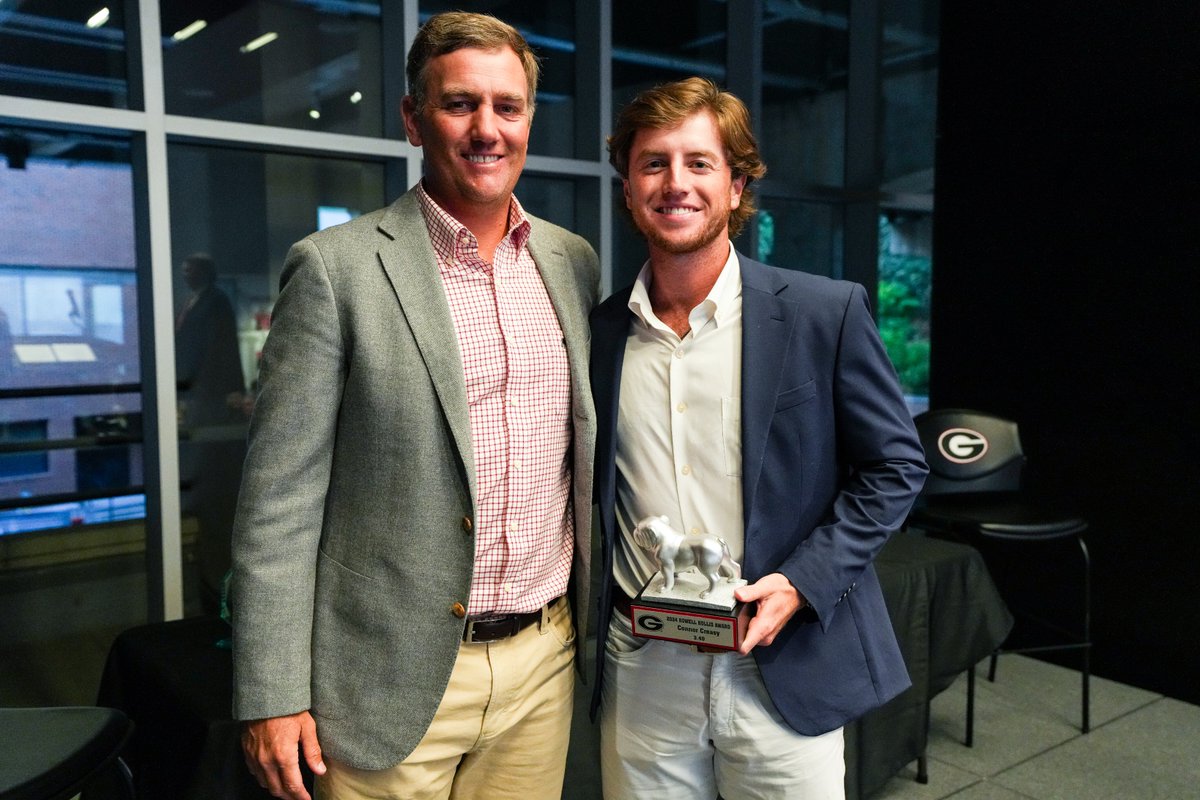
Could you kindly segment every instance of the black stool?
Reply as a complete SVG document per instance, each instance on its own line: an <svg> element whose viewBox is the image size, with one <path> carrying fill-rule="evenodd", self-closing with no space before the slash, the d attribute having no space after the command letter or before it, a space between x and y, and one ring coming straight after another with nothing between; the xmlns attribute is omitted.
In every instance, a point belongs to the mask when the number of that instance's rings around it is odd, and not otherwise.
<svg viewBox="0 0 1200 800"><path fill-rule="evenodd" d="M935 536L963 541L980 550L1004 598L1021 623L1041 634L1027 646L1008 641L991 654L987 679L995 681L998 654L1072 650L1081 655L1081 731L1090 731L1090 608L1091 602L1090 557L1082 534L1089 528L1086 520L1061 511L1025 491L1023 473L1026 461L1016 423L987 413L962 409L941 409L920 414L914 419L931 469L922 493L908 523ZM1078 560L1078 583L1057 579L1054 587L1022 585L1022 572L1058 554ZM1079 618L1068 623L1050 616L1058 605L1045 589L1069 588L1079 599ZM973 744L974 719L975 667L969 669L965 744Z"/></svg>
<svg viewBox="0 0 1200 800"><path fill-rule="evenodd" d="M115 796L130 799L134 797L129 772L120 757L121 749L132 732L132 724L125 714L115 709L92 707L51 707L47 708L0 708L0 729L3 733L4 752L0 762L0 800L67 800L102 779L117 792Z"/></svg>

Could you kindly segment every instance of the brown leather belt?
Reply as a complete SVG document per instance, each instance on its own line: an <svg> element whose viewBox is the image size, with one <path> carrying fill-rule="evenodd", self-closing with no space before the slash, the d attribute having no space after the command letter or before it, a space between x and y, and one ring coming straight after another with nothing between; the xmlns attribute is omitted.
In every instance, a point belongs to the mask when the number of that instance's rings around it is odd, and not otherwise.
<svg viewBox="0 0 1200 800"><path fill-rule="evenodd" d="M512 637L528 626L541 620L543 613L543 608L529 612L477 619L467 621L463 635L463 641L467 643L489 643ZM560 597L548 602L544 608L551 608L562 598Z"/></svg>

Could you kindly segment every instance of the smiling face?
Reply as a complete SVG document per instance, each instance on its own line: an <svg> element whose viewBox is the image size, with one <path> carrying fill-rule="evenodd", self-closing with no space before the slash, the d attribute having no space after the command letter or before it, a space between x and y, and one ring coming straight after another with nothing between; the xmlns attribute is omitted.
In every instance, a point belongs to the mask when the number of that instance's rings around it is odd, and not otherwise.
<svg viewBox="0 0 1200 800"><path fill-rule="evenodd" d="M464 48L432 58L426 67L425 107L417 109L411 97L404 97L402 111L409 142L423 148L425 167L424 189L443 207L462 222L482 214L507 213L511 195L525 163L531 119L531 107L525 71L517 54L508 48L491 51L474 48Z"/></svg>
<svg viewBox="0 0 1200 800"><path fill-rule="evenodd" d="M625 199L635 224L647 239L651 247L672 255L692 253L712 245L723 246L728 234L730 212L739 205L745 177L733 177L714 117L710 112L700 111L686 118L675 128L643 128L634 136L629 152L628 177L624 182Z"/></svg>

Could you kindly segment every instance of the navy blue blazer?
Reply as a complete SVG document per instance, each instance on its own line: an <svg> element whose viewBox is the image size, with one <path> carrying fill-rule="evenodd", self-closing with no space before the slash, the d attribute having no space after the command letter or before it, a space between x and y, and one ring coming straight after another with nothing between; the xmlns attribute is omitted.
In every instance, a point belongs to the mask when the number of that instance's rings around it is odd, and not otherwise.
<svg viewBox="0 0 1200 800"><path fill-rule="evenodd" d="M745 550L742 575L751 583L772 572L782 572L808 599L812 610L793 618L771 645L752 650L772 701L788 724L802 735L816 735L835 729L894 697L910 684L871 560L902 524L928 473L924 454L893 369L878 335L862 285L769 267L739 255L743 283L742 428ZM624 350L632 315L627 306L631 287L612 295L592 312L591 381L598 419L596 490L602 537L602 574L598 613L597 677L591 704L593 716L598 708L609 619L612 612L615 521L615 436Z"/></svg>

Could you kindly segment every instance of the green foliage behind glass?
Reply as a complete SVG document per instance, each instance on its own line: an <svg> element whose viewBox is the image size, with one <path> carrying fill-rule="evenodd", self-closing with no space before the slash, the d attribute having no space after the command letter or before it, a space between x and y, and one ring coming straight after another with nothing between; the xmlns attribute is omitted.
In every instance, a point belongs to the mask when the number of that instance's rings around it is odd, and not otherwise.
<svg viewBox="0 0 1200 800"><path fill-rule="evenodd" d="M883 342L899 376L904 393L912 395L928 396L930 355L929 323L931 260L927 257L893 253L891 245L893 230L886 217L881 216L879 227L878 322Z"/></svg>

